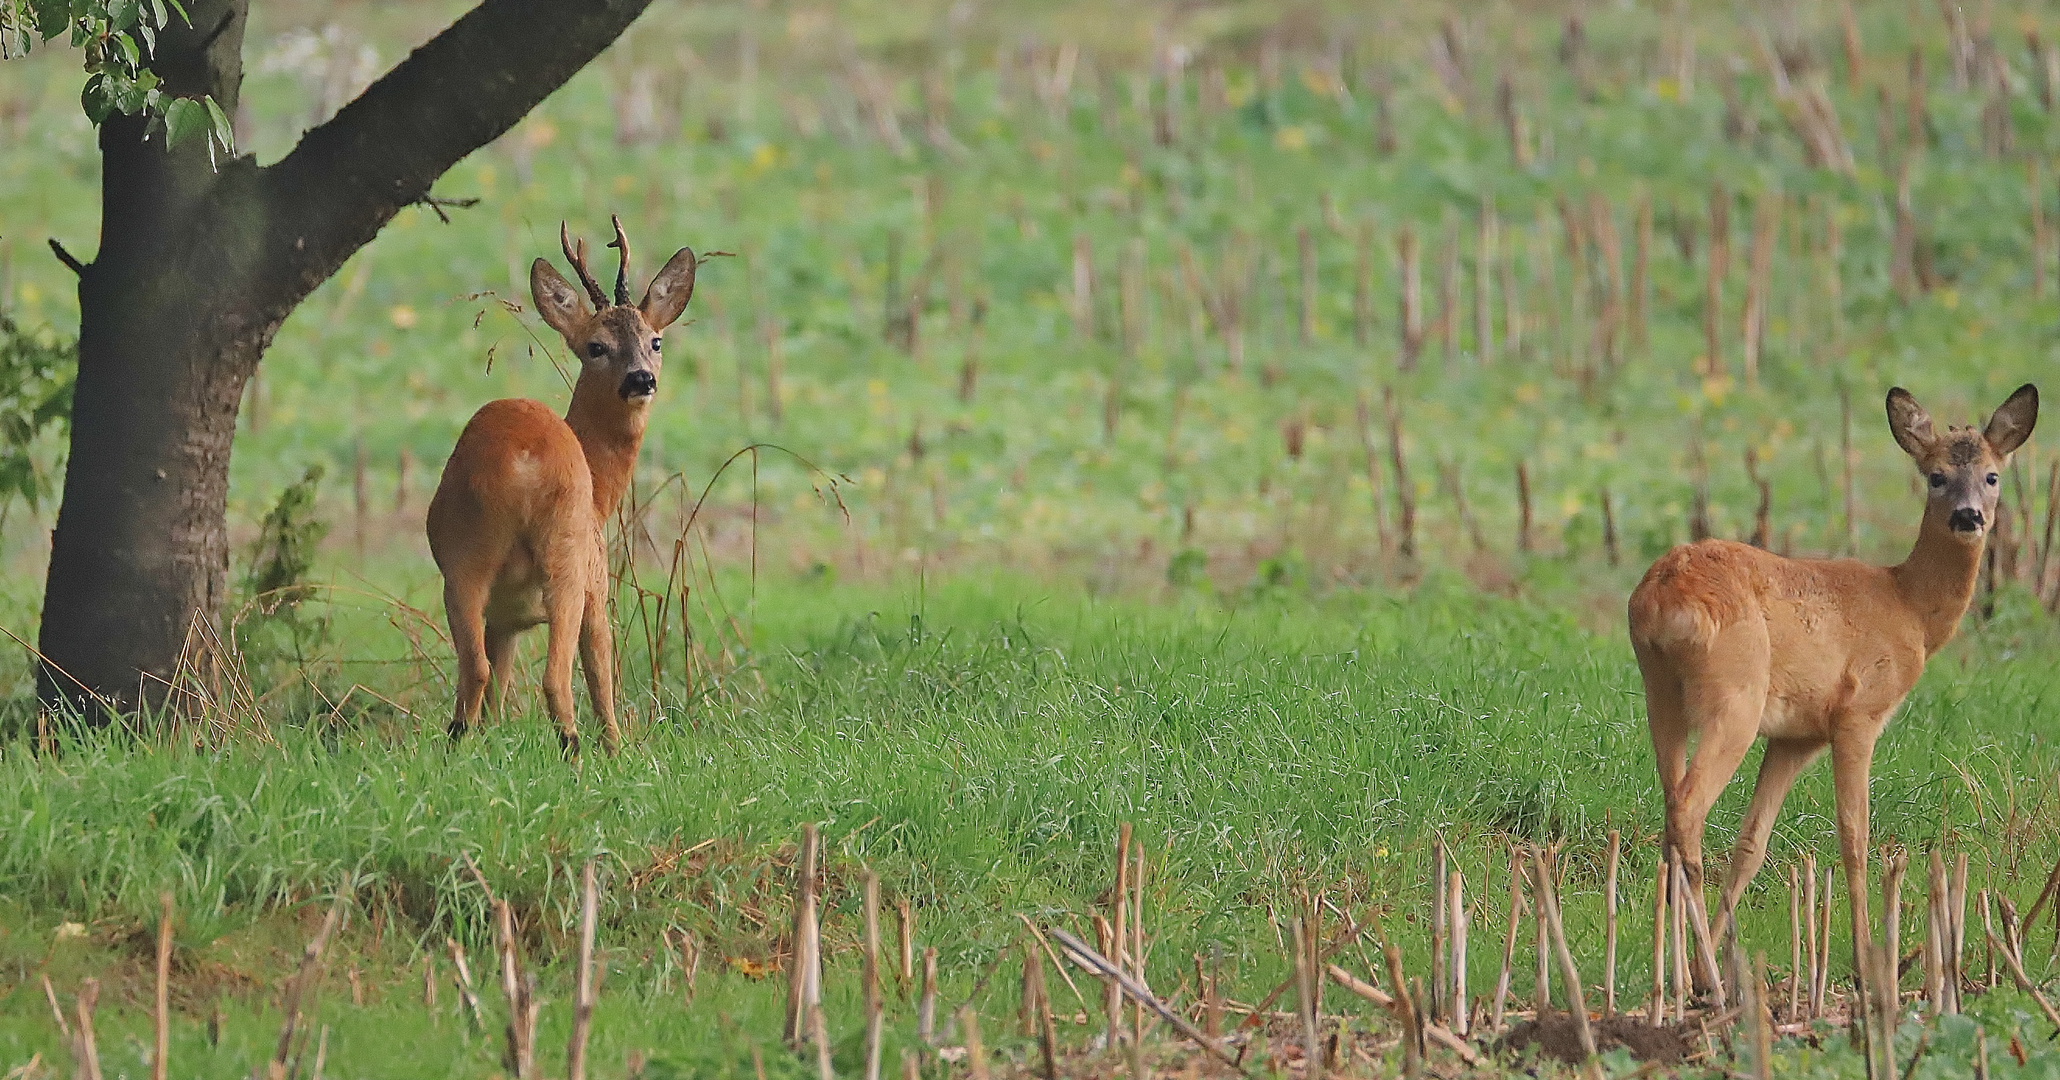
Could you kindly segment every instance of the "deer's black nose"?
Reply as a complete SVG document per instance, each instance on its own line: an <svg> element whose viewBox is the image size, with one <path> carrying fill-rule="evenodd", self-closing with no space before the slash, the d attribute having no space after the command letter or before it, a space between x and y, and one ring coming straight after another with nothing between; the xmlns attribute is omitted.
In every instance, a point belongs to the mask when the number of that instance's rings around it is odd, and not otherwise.
<svg viewBox="0 0 2060 1080"><path fill-rule="evenodd" d="M655 375L648 370L636 370L628 373L620 384L619 393L622 398L651 397L655 392L657 381Z"/></svg>
<svg viewBox="0 0 2060 1080"><path fill-rule="evenodd" d="M1952 530L1962 532L1979 532L1984 524L1984 516L1980 510L1968 506L1953 510L1948 523Z"/></svg>

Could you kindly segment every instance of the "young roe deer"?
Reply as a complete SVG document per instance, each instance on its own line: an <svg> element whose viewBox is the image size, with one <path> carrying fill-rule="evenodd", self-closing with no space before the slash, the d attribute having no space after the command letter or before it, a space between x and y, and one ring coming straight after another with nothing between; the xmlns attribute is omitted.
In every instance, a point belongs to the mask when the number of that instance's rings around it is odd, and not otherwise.
<svg viewBox="0 0 2060 1080"><path fill-rule="evenodd" d="M1912 396L1898 386L1885 402L1890 431L1927 479L1928 494L1915 545L1903 564L1882 568L1851 560L1787 559L1745 544L1714 539L1676 547L1654 563L1628 600L1629 631L1646 690L1649 725L1665 801L1665 843L1684 861L1691 899L1703 896L1702 841L1708 812L1757 739L1769 741L1730 864L1713 935L1726 939L1739 896L1763 863L1776 812L1801 770L1828 746L1833 756L1837 828L1852 908L1856 956L1867 925L1868 783L1875 741L1934 653L1953 637L1974 592L1987 531L1996 515L2001 468L2032 432L2038 411L2037 389L2027 383L1996 410L1983 429L1949 427L1941 435ZM1691 735L1699 738L1692 761L1686 756Z"/></svg>
<svg viewBox="0 0 2060 1080"><path fill-rule="evenodd" d="M561 222L561 245L592 306L543 258L534 260L529 279L537 311L579 360L580 372L564 419L533 399L502 399L483 405L464 428L446 465L426 519L431 551L445 581L444 600L458 661L456 706L448 735L461 739L489 698L497 708L509 682L515 635L541 623L550 627L543 692L568 756L580 750L571 680L576 641L593 709L601 720L605 747L612 754L620 741L613 700L612 633L607 614L608 577L603 530L629 485L661 367L661 332L678 318L692 297L698 258L686 247L673 254L635 306L628 295L629 245L618 218L613 224L620 262L611 305L587 267L583 240L575 250Z"/></svg>

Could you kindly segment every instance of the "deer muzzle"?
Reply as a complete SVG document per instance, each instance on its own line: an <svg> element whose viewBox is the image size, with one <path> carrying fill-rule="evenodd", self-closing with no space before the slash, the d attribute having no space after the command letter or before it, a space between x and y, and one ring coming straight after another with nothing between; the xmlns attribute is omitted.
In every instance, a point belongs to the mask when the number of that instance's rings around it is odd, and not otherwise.
<svg viewBox="0 0 2060 1080"><path fill-rule="evenodd" d="M1985 522L1983 513L1980 509L1972 507L1962 507L1954 510L1948 520L1948 527L1956 532L1969 533L1978 533L1983 529Z"/></svg>
<svg viewBox="0 0 2060 1080"><path fill-rule="evenodd" d="M648 399L655 395L657 383L656 375L647 370L633 370L626 374L619 388L619 394L625 400Z"/></svg>

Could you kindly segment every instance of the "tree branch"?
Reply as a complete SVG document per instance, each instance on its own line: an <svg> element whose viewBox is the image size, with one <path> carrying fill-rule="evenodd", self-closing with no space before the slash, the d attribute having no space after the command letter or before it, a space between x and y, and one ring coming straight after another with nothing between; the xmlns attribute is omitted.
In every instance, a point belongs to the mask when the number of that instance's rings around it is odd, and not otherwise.
<svg viewBox="0 0 2060 1080"><path fill-rule="evenodd" d="M86 267L65 249L58 239L52 237L47 239L49 245L56 257L77 275L84 276L86 272Z"/></svg>
<svg viewBox="0 0 2060 1080"><path fill-rule="evenodd" d="M404 206L421 202L439 176L473 151L499 137L609 45L648 5L650 0L485 0L385 75L330 120L309 132L288 156L263 170L268 214L266 253L276 294L266 298L283 312L315 289Z"/></svg>

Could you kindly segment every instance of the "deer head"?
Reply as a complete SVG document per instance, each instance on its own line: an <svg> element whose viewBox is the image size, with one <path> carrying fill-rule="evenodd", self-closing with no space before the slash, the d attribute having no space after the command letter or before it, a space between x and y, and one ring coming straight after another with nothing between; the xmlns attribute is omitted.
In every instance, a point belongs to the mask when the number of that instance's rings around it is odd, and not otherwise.
<svg viewBox="0 0 2060 1080"><path fill-rule="evenodd" d="M1897 386L1888 393L1886 405L1891 432L1928 480L1926 519L1941 518L1954 536L1978 544L1995 518L2000 491L2000 472L2011 455L2032 433L2037 418L2038 394L2032 383L2020 387L1997 409L1983 428L1948 426L1944 435L1937 434L1927 413L1906 390Z"/></svg>
<svg viewBox="0 0 2060 1080"><path fill-rule="evenodd" d="M584 240L575 246L561 222L561 248L585 288L585 299L543 257L535 260L531 269L531 287L536 309L548 325L558 331L581 365L580 381L609 386L630 407L647 407L655 393L661 368L662 332L681 315L692 296L698 260L690 247L678 250L650 283L640 303L631 305L628 288L630 250L619 218L612 218L616 238L608 246L619 249L619 264L612 304L588 269Z"/></svg>

